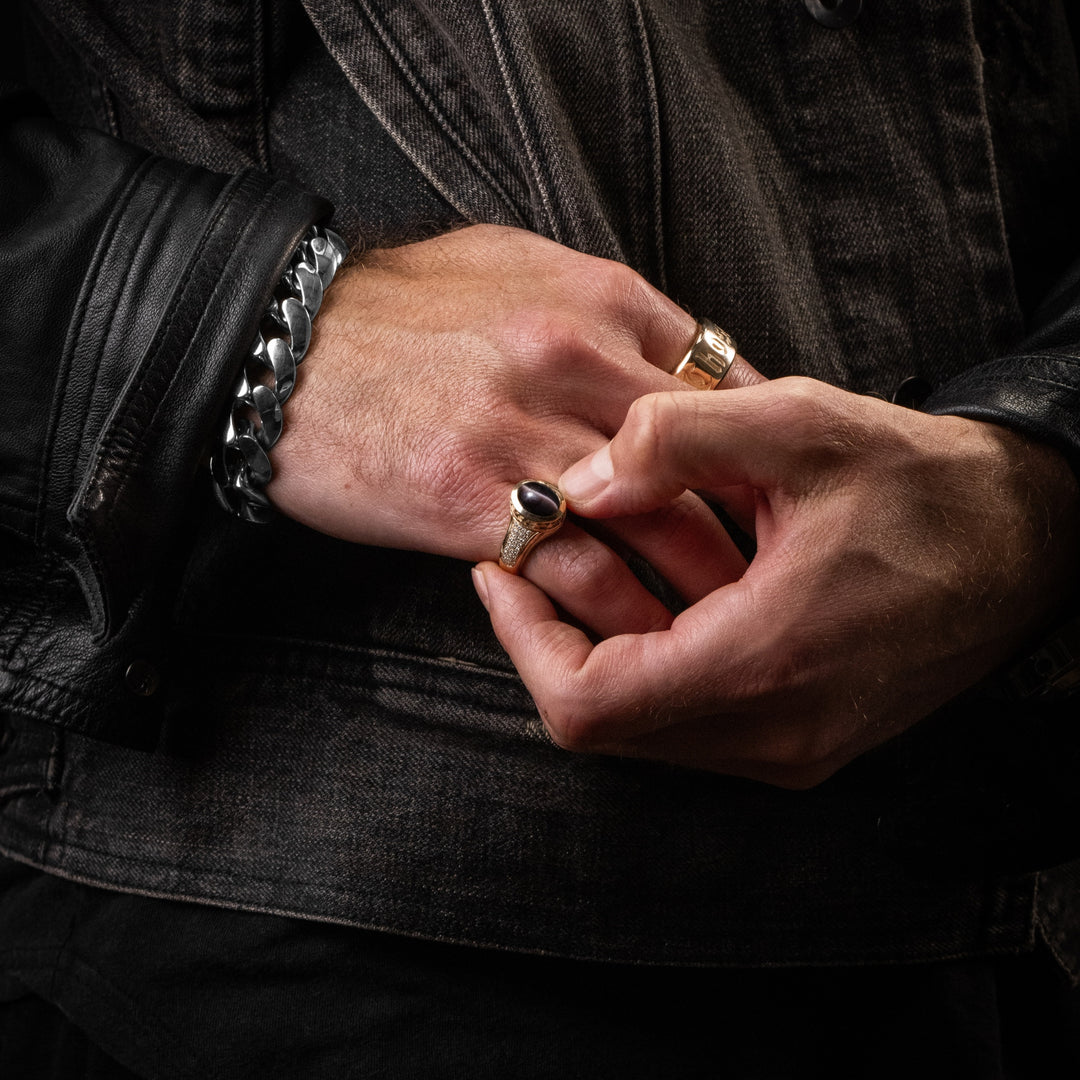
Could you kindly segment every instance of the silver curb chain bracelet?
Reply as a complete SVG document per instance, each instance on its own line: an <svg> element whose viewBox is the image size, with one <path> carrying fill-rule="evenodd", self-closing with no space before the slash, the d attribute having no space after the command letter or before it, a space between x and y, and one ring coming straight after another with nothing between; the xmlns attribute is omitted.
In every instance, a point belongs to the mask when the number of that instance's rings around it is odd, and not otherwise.
<svg viewBox="0 0 1080 1080"><path fill-rule="evenodd" d="M282 435L282 408L295 386L297 369L310 344L312 322L322 303L324 293L349 251L345 243L334 231L313 225L296 249L267 308L263 323L233 389L231 402L222 433L215 443L210 465L214 492L222 508L244 520L261 524L271 521L275 512L264 490L273 475L269 453Z"/></svg>

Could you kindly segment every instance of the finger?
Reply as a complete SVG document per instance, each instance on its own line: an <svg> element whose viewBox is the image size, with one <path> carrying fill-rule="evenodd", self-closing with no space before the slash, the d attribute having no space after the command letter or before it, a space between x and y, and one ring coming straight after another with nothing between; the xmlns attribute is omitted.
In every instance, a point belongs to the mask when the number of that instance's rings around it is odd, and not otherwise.
<svg viewBox="0 0 1080 1080"><path fill-rule="evenodd" d="M782 385L810 380L780 380L718 394L657 394L635 401L626 420L611 442L563 473L559 483L572 510L587 516L604 517L646 512L665 504L688 488L716 492L725 487L745 484L770 489L778 476L798 476L808 429L815 419L812 408L799 415L809 391Z"/></svg>
<svg viewBox="0 0 1080 1080"><path fill-rule="evenodd" d="M672 301L641 281L642 289L628 288L627 293L631 313L628 323L636 328L644 358L662 371L670 374L690 350L701 326L695 319ZM743 356L737 356L717 389L729 389L767 381Z"/></svg>
<svg viewBox="0 0 1080 1080"><path fill-rule="evenodd" d="M546 703L554 697L556 688L569 676L581 668L594 647L584 632L560 619L552 602L540 588L525 578L509 574L492 562L481 562L472 569L474 587L491 619L493 629L544 717Z"/></svg>
<svg viewBox="0 0 1080 1080"><path fill-rule="evenodd" d="M553 740L567 749L646 758L753 779L788 788L806 788L822 781L853 756L849 749L818 755L813 731L798 710L780 714L780 724L766 720L775 710L740 709L737 697L724 698L710 682L709 673L717 670L715 650L701 648L700 625L684 636L678 629L641 636L625 635L593 646L581 631L560 621L550 601L533 584L506 574L489 562L474 568L474 580L498 637L529 690ZM714 613L701 617L714 640L732 640L719 633ZM747 599L741 596L732 602L736 608ZM725 662L736 658L725 653Z"/></svg>
<svg viewBox="0 0 1080 1080"><path fill-rule="evenodd" d="M595 748L597 752L616 753L620 756L646 759L748 779L791 790L805 790L822 783L856 756L849 750L815 761L775 760L772 750L777 737L770 724L755 716L750 723L745 717L734 720L729 716L711 716L683 722L602 748ZM799 743L799 732L788 738L791 744Z"/></svg>
<svg viewBox="0 0 1080 1080"><path fill-rule="evenodd" d="M602 749L663 728L676 721L724 710L725 695L716 688L716 651L708 641L725 640L722 612L708 620L705 643L696 618L683 622L684 630L613 636L593 647L583 632L559 621L550 600L531 583L498 570L492 563L481 563L476 569L477 590L489 613L496 634L533 697L550 732L560 745L579 750ZM738 583L720 591L740 590Z"/></svg>
<svg viewBox="0 0 1080 1080"><path fill-rule="evenodd" d="M605 520L604 526L649 563L689 603L696 602L713 590L737 580L745 571L747 563L728 533L711 509L694 494L686 492L668 505L644 514Z"/></svg>
<svg viewBox="0 0 1080 1080"><path fill-rule="evenodd" d="M611 436L623 422L632 401L647 394L661 392L702 392L671 374L696 339L699 326L692 317L629 270L629 287L625 289L619 273L612 280L630 299L626 304L617 304L585 328L571 335L568 327L543 326L539 339L548 342L563 361L553 370L539 370L531 388L540 411L545 411L544 398L575 401L580 415L589 419L604 434ZM749 362L737 355L718 389L731 389L767 381Z"/></svg>
<svg viewBox="0 0 1080 1080"><path fill-rule="evenodd" d="M659 599L645 588L626 563L605 543L569 522L553 537L541 544L529 557L522 572L525 577L537 585L570 616L602 637L627 633L637 634L664 629L671 624L672 615Z"/></svg>
<svg viewBox="0 0 1080 1080"><path fill-rule="evenodd" d="M638 725L632 722L645 706L626 685L637 682L633 668L634 643L654 640L664 634L621 635L594 646L582 631L560 620L549 598L533 583L500 570L494 563L481 563L473 569L474 585L491 618L493 629L533 698L548 731L560 746L587 751L595 740L595 717L613 710L622 720L614 734L605 728L600 734L603 740L655 730L657 724Z"/></svg>

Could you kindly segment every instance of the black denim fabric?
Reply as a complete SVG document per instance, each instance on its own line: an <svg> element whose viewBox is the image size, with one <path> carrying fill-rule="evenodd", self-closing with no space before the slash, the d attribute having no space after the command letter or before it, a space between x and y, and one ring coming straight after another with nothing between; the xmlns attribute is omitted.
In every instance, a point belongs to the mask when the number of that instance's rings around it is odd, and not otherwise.
<svg viewBox="0 0 1080 1080"><path fill-rule="evenodd" d="M20 1080L129 1080L134 1075L161 1080L322 1080L375 1076L388 1080L564 1080L909 1080L913 1075L968 1080L1043 1080L1080 1071L1080 989L1070 988L1047 954L918 965L773 971L736 971L595 964L438 944L263 914L251 915L109 892L50 878L0 859L0 886L9 898L0 912L0 940L19 944L0 953L0 967L12 975L0 984L0 1075ZM38 913L45 905L59 910L53 929L44 928ZM45 1008L41 994L64 1011Z"/></svg>
<svg viewBox="0 0 1080 1080"><path fill-rule="evenodd" d="M472 592L466 565L417 554L352 548L282 521L256 536L202 499L175 559L161 634L122 639L128 656L154 664L161 689L139 705L144 746L127 748L65 729L63 716L29 715L5 697L9 746L0 761L0 849L58 875L129 891L344 923L449 941L607 960L751 966L935 960L1023 951L1041 934L1073 977L1080 974L1078 899L1070 869L1044 870L1077 854L1079 738L1073 704L1018 707L972 693L814 791L797 793L645 763L569 755L552 747ZM1080 447L1077 335L1065 332L1046 367L1045 350L1011 351L1035 322L1036 296L1067 270L1078 249L1077 69L1060 4L866 1L861 19L841 31L822 26L801 3L487 3L271 2L256 23L242 3L119 4L41 0L30 22L28 76L55 111L169 155L228 172L254 165L333 201L351 241L400 244L472 220L521 225L596 254L625 260L693 311L716 318L768 376L798 373L885 396L912 374L941 386L945 409L1011 421L1071 450ZM84 707L105 734L112 716L90 689ZM262 608L264 574L275 566L273 608Z"/></svg>

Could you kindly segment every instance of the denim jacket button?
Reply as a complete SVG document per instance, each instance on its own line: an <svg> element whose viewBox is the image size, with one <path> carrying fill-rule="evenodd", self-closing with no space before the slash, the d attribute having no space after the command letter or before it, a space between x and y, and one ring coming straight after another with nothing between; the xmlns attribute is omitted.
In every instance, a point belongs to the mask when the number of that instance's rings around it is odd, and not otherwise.
<svg viewBox="0 0 1080 1080"><path fill-rule="evenodd" d="M856 20L862 11L862 0L804 0L805 7L814 19L822 25L831 28L842 28L848 26Z"/></svg>

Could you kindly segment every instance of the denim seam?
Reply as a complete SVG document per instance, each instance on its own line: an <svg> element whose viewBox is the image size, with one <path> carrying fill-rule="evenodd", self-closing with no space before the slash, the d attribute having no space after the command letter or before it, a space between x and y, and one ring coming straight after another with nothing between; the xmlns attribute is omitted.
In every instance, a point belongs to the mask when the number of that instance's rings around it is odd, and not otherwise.
<svg viewBox="0 0 1080 1080"><path fill-rule="evenodd" d="M398 661L459 671L464 670L504 680L518 681L519 677L515 671L497 668L453 657L441 656L435 657L427 654L375 646L351 645L326 640L283 637L261 638L257 639L262 644L288 651L294 648L317 649L348 656L368 656L387 661ZM230 635L207 634L199 638L200 642L218 642L234 640ZM246 654L230 659L232 670L244 669L244 660L252 658ZM265 670L263 666L251 666L245 669L254 672ZM200 647L199 651L207 651Z"/></svg>
<svg viewBox="0 0 1080 1080"><path fill-rule="evenodd" d="M983 57L975 32L971 0L954 10L943 5L936 9L919 5L919 17L930 41L948 43L953 51L964 48L964 62L970 65L974 86L960 85L974 95L976 108L973 114L968 104L951 101L941 121L955 121L958 112L977 128L964 130L961 136L943 144L948 154L948 180L969 199L974 189L970 170L962 163L965 152L981 155L985 163L985 175L979 175L978 206L967 208L971 225L964 233L963 261L966 267L972 293L982 301L988 328L996 327L1005 332L1006 341L1020 330L1020 316L1004 222L1004 211L998 186L996 162L987 107ZM951 73L956 63L956 55L951 55L944 61L938 50L931 50L929 55L935 66L934 79L954 99L958 88L957 80ZM980 232L975 223L988 223L992 218L995 241L994 261L981 261L972 244ZM1006 275L1007 286L996 280L998 274ZM953 30L963 34L963 40L953 40Z"/></svg>
<svg viewBox="0 0 1080 1080"><path fill-rule="evenodd" d="M510 194L479 158L468 142L457 130L444 110L440 108L434 96L426 87L412 67L387 26L379 20L369 4L360 0L360 4L377 34L417 100L449 140L456 151L463 155L465 159L504 204L520 226L525 227L525 218Z"/></svg>
<svg viewBox="0 0 1080 1080"><path fill-rule="evenodd" d="M22 714L54 725L58 723L57 709L45 710L25 700L25 695L37 687L61 693L70 700L64 704L74 707L93 706L97 699L81 693L77 685L57 681L24 671L13 676L11 689L3 698L7 707L17 710ZM291 643L307 647L314 645L345 655L371 656L384 661L394 661L442 670L459 671L464 670L483 677L511 683L519 682L516 673L483 666L466 661L457 662L448 658L436 658L387 650L353 648L326 643L299 640ZM239 661L232 668L255 674L265 671L266 667L244 664ZM361 681L354 683L340 679L328 680L344 689L366 684ZM310 680L315 677L298 674L284 677L281 681L296 679ZM414 688L414 684L404 679L398 684L386 680L386 685L400 685ZM453 697L460 703L470 703L475 699L465 696ZM291 639L273 639L276 644L289 644Z"/></svg>
<svg viewBox="0 0 1080 1080"><path fill-rule="evenodd" d="M268 96L266 92L268 58L267 54L266 5L259 0L249 4L249 15L253 29L251 36L251 74L255 104L252 121L254 146L259 167L268 173L272 172L269 157L270 138L269 133L269 111L267 107Z"/></svg>
<svg viewBox="0 0 1080 1080"><path fill-rule="evenodd" d="M553 208L552 185L550 175L541 165L540 147L526 119L522 92L517 80L513 79L509 59L508 44L497 23L490 0L481 0L481 5L491 38L498 65L531 171L547 218L547 232L550 237L560 243L564 240L561 224Z"/></svg>
<svg viewBox="0 0 1080 1080"><path fill-rule="evenodd" d="M1037 912L1035 918L1039 938L1050 952L1063 971L1068 977L1074 986L1080 984L1080 971L1072 960L1064 954L1051 934L1041 914Z"/></svg>
<svg viewBox="0 0 1080 1080"><path fill-rule="evenodd" d="M663 211L663 150L659 98L654 62L647 28L640 0L632 0L634 26L637 31L648 106L648 136L653 176L653 194L652 207L656 252L658 283L661 292L667 292L667 275L666 266Z"/></svg>
<svg viewBox="0 0 1080 1080"><path fill-rule="evenodd" d="M125 102L151 139L155 148L165 156L194 161L220 172L232 172L252 166L251 157L203 121L196 111L175 92L165 79L150 72L103 15L88 5L70 5L57 0L39 3L43 15L72 46L83 53L87 66L101 77L106 86L118 86L117 97ZM155 117L154 108L162 111Z"/></svg>
<svg viewBox="0 0 1080 1080"><path fill-rule="evenodd" d="M313 674L300 674L278 675L273 685L279 689L302 689L313 684L321 688L343 690L355 694L358 690L374 696L385 690L403 690L441 702L449 702L473 708L483 705L492 710L510 716L523 716L523 711L510 706L485 703L482 695L458 692L441 686L437 691L418 688L415 681L403 675L399 680L384 676L373 686L370 681L359 677L353 680ZM408 725L403 724L398 726L431 726L436 723L431 717L410 716ZM260 671L249 671L253 676ZM529 708L530 717L535 709Z"/></svg>
<svg viewBox="0 0 1080 1080"><path fill-rule="evenodd" d="M194 903L208 903L226 908L315 921L415 936L412 932L389 923L379 923L354 917L312 915L309 905L296 908L233 900L227 901L211 894L117 885L114 879L106 887L145 896ZM342 899L354 903L359 895L374 897L376 908L392 916L396 913L431 916L431 903L412 904L399 896L385 905L376 894L355 888L347 890L303 880L230 873L217 870L188 870L187 874L198 874L226 885L236 882L264 885L294 885L307 888L330 899ZM964 959L973 956L1013 955L1034 947L1033 925L1022 943L977 946L933 953L934 962ZM835 963L864 965L881 962L880 957L894 958L886 962L896 962L896 947L871 945L860 948L857 956L839 958ZM72 850L89 855L103 855L152 869L176 869L173 863L142 860L80 844L67 844ZM789 964L746 962L731 958L726 961L693 963L680 958L669 963L692 967L778 968ZM102 888L100 879L58 866L53 869L68 880ZM456 938L436 933L424 933L424 938L480 945L499 944L483 938ZM476 899L476 894L432 886L428 892L438 897ZM551 953L570 958L597 959L593 953L556 950ZM453 906L442 911L455 923L460 921L460 908ZM517 947L514 952L535 952L540 950ZM501 925L506 918L493 920ZM1 844L0 851L10 854Z"/></svg>

